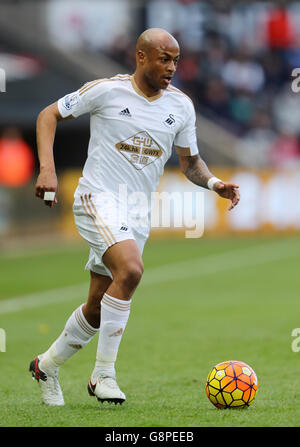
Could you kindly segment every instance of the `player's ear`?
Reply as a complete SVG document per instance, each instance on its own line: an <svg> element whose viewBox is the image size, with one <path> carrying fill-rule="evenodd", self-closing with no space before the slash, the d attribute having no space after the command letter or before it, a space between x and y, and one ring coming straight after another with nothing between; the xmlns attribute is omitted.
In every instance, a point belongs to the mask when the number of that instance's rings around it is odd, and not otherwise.
<svg viewBox="0 0 300 447"><path fill-rule="evenodd" d="M144 64L145 62L146 56L144 51L140 49L140 50L137 51L137 59L140 64Z"/></svg>

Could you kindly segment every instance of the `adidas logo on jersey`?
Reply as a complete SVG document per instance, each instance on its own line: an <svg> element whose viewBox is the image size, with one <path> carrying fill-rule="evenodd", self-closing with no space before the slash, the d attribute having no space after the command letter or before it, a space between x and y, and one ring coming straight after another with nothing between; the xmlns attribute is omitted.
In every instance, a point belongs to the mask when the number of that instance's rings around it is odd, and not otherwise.
<svg viewBox="0 0 300 447"><path fill-rule="evenodd" d="M125 108L125 109L119 112L119 115L130 117L132 117L132 116L128 108Z"/></svg>
<svg viewBox="0 0 300 447"><path fill-rule="evenodd" d="M128 226L126 224L122 224L121 229L120 227L120 231L128 231Z"/></svg>

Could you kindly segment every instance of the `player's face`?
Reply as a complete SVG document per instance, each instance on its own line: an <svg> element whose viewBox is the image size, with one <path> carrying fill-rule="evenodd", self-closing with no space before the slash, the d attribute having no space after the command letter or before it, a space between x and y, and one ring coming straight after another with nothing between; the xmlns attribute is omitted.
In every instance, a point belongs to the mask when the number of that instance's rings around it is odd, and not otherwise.
<svg viewBox="0 0 300 447"><path fill-rule="evenodd" d="M143 68L144 70L144 74L148 84L155 90L166 89L170 83L173 76L176 70L179 58L179 49L177 45L175 46L162 47L154 48L147 54Z"/></svg>

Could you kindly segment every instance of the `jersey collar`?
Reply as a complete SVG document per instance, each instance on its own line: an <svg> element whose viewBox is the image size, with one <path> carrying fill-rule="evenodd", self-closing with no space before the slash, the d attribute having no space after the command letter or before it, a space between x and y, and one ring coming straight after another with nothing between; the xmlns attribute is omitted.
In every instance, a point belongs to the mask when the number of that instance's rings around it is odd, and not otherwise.
<svg viewBox="0 0 300 447"><path fill-rule="evenodd" d="M147 101L152 102L158 99L163 95L163 91L161 90L157 95L149 97L142 92L137 85L134 79L134 76L132 75L131 74L130 78L133 89L141 96L145 98Z"/></svg>

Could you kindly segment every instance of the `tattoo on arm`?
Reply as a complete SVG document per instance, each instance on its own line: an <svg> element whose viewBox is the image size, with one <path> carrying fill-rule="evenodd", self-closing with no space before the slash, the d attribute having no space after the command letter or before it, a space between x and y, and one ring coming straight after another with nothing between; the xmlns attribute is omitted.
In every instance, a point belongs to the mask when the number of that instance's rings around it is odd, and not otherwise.
<svg viewBox="0 0 300 447"><path fill-rule="evenodd" d="M213 175L209 170L206 164L199 155L194 156L190 156L182 157L180 161L182 171L189 180L193 183L197 185L202 187L207 188L207 182Z"/></svg>

